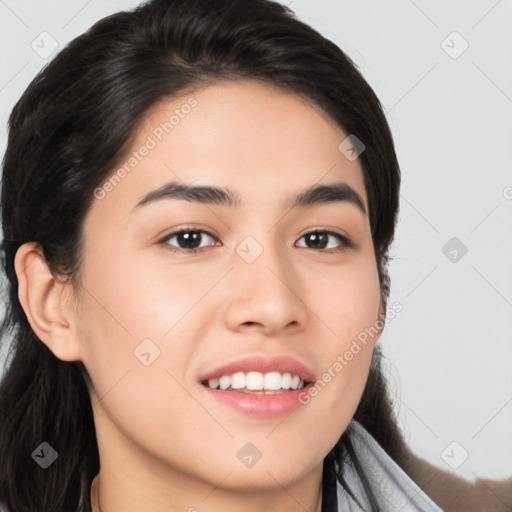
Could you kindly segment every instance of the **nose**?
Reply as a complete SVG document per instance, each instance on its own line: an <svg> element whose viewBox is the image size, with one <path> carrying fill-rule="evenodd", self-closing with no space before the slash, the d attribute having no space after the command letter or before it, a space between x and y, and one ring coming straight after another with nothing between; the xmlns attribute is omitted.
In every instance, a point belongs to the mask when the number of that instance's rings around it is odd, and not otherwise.
<svg viewBox="0 0 512 512"><path fill-rule="evenodd" d="M308 317L308 309L304 301L304 285L299 278L295 270L277 249L266 245L263 251L251 264L236 254L233 270L230 274L230 280L228 286L229 299L225 312L225 321L229 329L236 331L252 331L271 336L275 334L296 332L305 328Z"/></svg>

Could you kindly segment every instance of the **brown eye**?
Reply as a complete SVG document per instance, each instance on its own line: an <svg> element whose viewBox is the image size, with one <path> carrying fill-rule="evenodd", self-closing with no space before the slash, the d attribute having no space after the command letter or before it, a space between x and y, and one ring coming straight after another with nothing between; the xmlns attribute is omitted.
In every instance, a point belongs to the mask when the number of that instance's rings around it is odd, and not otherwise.
<svg viewBox="0 0 512 512"><path fill-rule="evenodd" d="M350 240L346 237L337 233L326 231L313 231L302 236L301 239L305 239L307 241L305 247L327 252L339 252L344 250L353 246ZM334 239L339 239L337 244Z"/></svg>
<svg viewBox="0 0 512 512"><path fill-rule="evenodd" d="M208 246L215 245L211 242L206 244L201 247L201 243L208 239L216 240L216 238L209 232L202 230L196 230L186 228L172 233L161 240L160 243L168 245L173 250L181 252L196 252ZM174 239L174 243L172 244L168 242Z"/></svg>

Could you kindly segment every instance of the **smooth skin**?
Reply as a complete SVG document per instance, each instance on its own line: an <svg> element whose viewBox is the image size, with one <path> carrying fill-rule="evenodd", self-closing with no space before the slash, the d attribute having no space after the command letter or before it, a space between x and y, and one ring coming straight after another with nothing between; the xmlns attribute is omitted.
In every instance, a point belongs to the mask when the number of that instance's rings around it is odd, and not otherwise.
<svg viewBox="0 0 512 512"><path fill-rule="evenodd" d="M99 448L101 468L94 485L102 512L239 511L320 511L322 462L351 420L362 395L378 335L368 339L368 344L308 403L285 417L255 419L211 398L199 381L201 376L228 362L250 355L290 355L309 367L318 379L349 347L358 334L377 323L384 311L368 216L348 200L290 209L289 201L307 187L343 181L356 191L369 211L360 161L348 159L338 148L347 135L327 114L307 100L264 83L245 81L216 83L164 101L148 111L119 167L151 137L158 143L103 199L95 199L86 219L80 294L51 274L36 243L23 244L15 258L20 301L37 336L60 360L83 362L87 370ZM239 208L168 198L135 207L145 194L172 181L226 188L240 196ZM192 97L198 102L159 142L153 132ZM174 233L180 228L208 232L201 234L199 251L192 254ZM147 367L133 353L145 338L157 346L161 354ZM249 236L264 250L251 264L244 260L236 249ZM263 457L249 469L236 456L248 442L256 446ZM324 248L314 244L309 233L332 232ZM354 246L348 248L336 234L347 237Z"/></svg>

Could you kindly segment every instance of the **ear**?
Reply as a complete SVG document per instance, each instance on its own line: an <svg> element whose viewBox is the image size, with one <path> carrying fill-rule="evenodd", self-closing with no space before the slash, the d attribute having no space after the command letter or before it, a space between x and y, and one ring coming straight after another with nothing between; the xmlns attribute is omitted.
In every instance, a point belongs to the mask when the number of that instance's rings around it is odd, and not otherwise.
<svg viewBox="0 0 512 512"><path fill-rule="evenodd" d="M37 337L50 349L57 358L66 361L74 361L81 360L80 348L76 331L75 315L70 302L71 285L59 283L50 271L39 243L30 242L22 245L17 251L14 263L18 281L18 296L29 323Z"/></svg>
<svg viewBox="0 0 512 512"><path fill-rule="evenodd" d="M373 345L375 346L379 341L385 326L386 312L387 304L385 299L381 294L381 298L379 304L378 315L375 324L374 323L375 329L379 332L375 336Z"/></svg>

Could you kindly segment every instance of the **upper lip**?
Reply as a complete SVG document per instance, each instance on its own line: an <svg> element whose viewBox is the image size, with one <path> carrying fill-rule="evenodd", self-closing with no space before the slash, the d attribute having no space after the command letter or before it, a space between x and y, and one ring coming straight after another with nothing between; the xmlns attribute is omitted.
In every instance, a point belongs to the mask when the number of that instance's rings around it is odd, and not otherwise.
<svg viewBox="0 0 512 512"><path fill-rule="evenodd" d="M219 367L202 376L199 382L203 382L211 379L218 378L224 375L231 375L238 372L248 372L252 371L264 373L276 372L287 373L298 376L306 383L312 382L316 380L312 371L304 364L295 358L286 355L274 356L255 355L235 360Z"/></svg>

